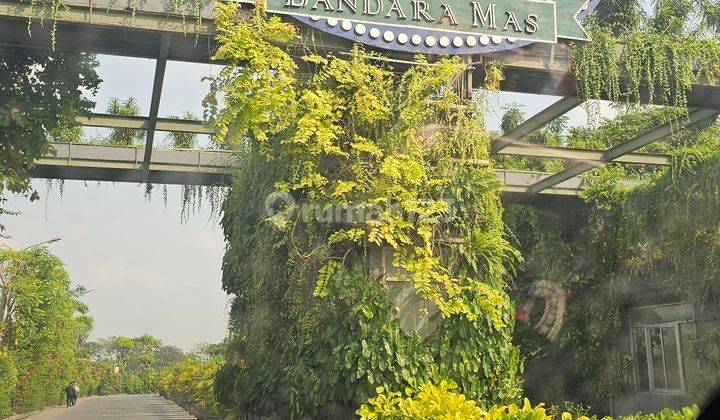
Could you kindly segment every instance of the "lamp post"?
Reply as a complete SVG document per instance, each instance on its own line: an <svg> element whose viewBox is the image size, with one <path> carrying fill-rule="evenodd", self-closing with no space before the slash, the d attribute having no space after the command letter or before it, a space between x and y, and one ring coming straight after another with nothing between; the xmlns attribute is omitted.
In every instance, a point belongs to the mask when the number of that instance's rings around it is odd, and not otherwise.
<svg viewBox="0 0 720 420"><path fill-rule="evenodd" d="M23 251L43 245L54 243L60 241L61 239L60 237L56 237L42 242L31 245L27 247L23 248Z"/></svg>

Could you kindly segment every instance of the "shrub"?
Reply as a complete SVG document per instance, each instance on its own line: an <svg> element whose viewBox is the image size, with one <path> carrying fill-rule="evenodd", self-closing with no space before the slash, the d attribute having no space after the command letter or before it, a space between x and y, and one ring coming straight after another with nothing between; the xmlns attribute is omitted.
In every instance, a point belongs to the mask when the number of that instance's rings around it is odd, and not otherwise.
<svg viewBox="0 0 720 420"><path fill-rule="evenodd" d="M420 386L417 391L410 388L405 388L405 396L399 392L388 391L381 387L376 388L377 396L370 399L356 411L362 420L383 419L402 419L415 418L438 419L519 420L553 420L554 416L547 412L542 402L534 407L526 397L521 407L515 404L493 406L486 410L477 405L476 401L467 399L464 395L457 392L458 385L452 381L443 380L437 385L428 382ZM617 417L616 420L695 420L699 415L699 410L697 406L683 408L679 411L667 409L655 414L645 414L639 413L634 415ZM565 412L560 416L561 420L596 420L598 417L578 416ZM603 420L613 420L609 417L603 417Z"/></svg>
<svg viewBox="0 0 720 420"><path fill-rule="evenodd" d="M201 361L194 358L187 358L182 362L164 369L158 375L158 383L161 391L170 397L183 400L199 408L209 415L215 415L220 414L220 406L215 396L214 389L214 382L215 376L223 364L223 358L214 358L207 361Z"/></svg>
<svg viewBox="0 0 720 420"><path fill-rule="evenodd" d="M9 416L11 409L11 401L16 384L16 372L13 358L11 356L8 352L0 351L0 417Z"/></svg>

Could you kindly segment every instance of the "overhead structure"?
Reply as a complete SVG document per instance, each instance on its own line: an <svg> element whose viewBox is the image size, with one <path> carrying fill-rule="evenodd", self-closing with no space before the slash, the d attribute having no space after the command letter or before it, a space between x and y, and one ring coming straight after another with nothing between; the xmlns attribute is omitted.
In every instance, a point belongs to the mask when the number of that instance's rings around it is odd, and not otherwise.
<svg viewBox="0 0 720 420"><path fill-rule="evenodd" d="M491 144L491 153L494 154L511 145L516 144L523 138L529 134L543 127L549 123L564 115L571 110L579 106L582 102L578 97L570 96L559 100L522 123L513 129L494 140Z"/></svg>
<svg viewBox="0 0 720 420"><path fill-rule="evenodd" d="M571 160L592 160L601 161L603 151L552 146L516 142L507 145L500 149L496 154L523 157L529 157ZM126 129L147 130L150 122L147 117L113 115L109 114L93 114L89 117L77 117L78 123L90 127L119 128ZM157 118L155 131L180 132L211 135L217 131L204 121L166 118ZM669 156L661 154L647 153L630 153L618 157L613 161L622 163L650 165L667 165L669 161Z"/></svg>
<svg viewBox="0 0 720 420"><path fill-rule="evenodd" d="M54 46L59 50L85 51L93 53L157 59L164 34L170 34L171 42L167 58L171 61L210 63L216 46L212 33L213 1L198 11L189 9L184 17L167 9L170 2L162 0L147 0L135 2L136 10L129 10L127 4L113 0L63 0L69 7L58 11ZM486 53L469 58L471 62L502 60L505 80L499 86L502 91L570 97L577 97L575 79L571 69L570 50L563 44L545 44L537 43L513 50ZM28 35L28 18L49 20L49 12L36 5L15 0L0 0L0 45L29 47L50 49L51 25L32 25L32 36ZM688 106L720 109L720 86L694 85L688 95ZM312 45L329 52L347 51L353 46L350 41L318 31L300 33L304 37L312 37ZM385 55L400 62L412 61L414 53L384 51ZM473 77L476 88L484 81L483 66L476 66Z"/></svg>
<svg viewBox="0 0 720 420"><path fill-rule="evenodd" d="M517 143L501 149L497 154L521 157L529 157L555 159L559 159L573 161L602 161L604 151L551 146L523 143ZM664 154L650 153L628 153L628 154L616 157L613 161L621 163L647 165L668 165L670 157Z"/></svg>
<svg viewBox="0 0 720 420"><path fill-rule="evenodd" d="M525 195L520 199L526 199L558 184L595 168L603 164L614 160L654 142L670 137L677 128L669 123L663 125L646 132L628 141L617 144L604 152L601 156L599 160L582 161L551 176L543 179L528 187ZM688 128L718 116L718 111L710 109L700 109L690 112L687 119L680 123L684 128Z"/></svg>
<svg viewBox="0 0 720 420"><path fill-rule="evenodd" d="M107 114L96 114L85 116L77 117L77 122L84 126L90 127L117 128L141 130L147 130L149 127L149 118L138 116L126 116ZM180 132L199 134L214 134L215 130L202 121L170 118L156 118L155 130L159 131Z"/></svg>
<svg viewBox="0 0 720 420"><path fill-rule="evenodd" d="M164 0L145 0L141 2L124 3L113 0L62 0L69 7L56 9L55 24L31 24L32 36L28 34L28 18L36 22L50 20L51 8L15 0L0 0L0 46L49 49L53 39L55 49L157 59L149 116L145 117L120 117L99 114L79 119L83 125L146 130L146 143L138 167L133 170L134 182L152 182L157 179L155 153L165 153L153 148L155 131L176 131L210 135L213 131L202 122L160 118L158 112L167 60L202 63L211 63L215 45L212 26L214 2L203 3L199 9L184 4L177 6ZM491 152L506 155L559 159L579 162L556 174L534 174L529 185L511 184L527 197L554 189L570 180L581 180L577 176L606 162L657 165L667 164L668 156L632 152L644 145L664 138L669 127L663 127L606 151L583 150L523 143L522 139L580 104L569 49L562 43L553 44L524 42L522 47L498 52L488 51L466 57L469 62L500 60L503 64L504 79L499 86L502 91L549 95L562 98L492 142ZM691 118L702 120L716 116L715 110L720 110L720 86L694 84L688 93L687 106L699 109L691 113ZM352 41L326 32L304 28L298 43L312 37L312 44L328 52L340 53L351 49ZM385 51L389 64L401 70L414 58L411 52ZM484 65L473 67L471 79L478 88L484 79ZM184 16L173 7L186 7ZM644 95L646 103L651 95Z"/></svg>
<svg viewBox="0 0 720 420"><path fill-rule="evenodd" d="M138 175L144 166L143 158L145 151L143 147L109 146L82 144L52 143L55 154L50 154L38 161L33 173L34 177L53 179L122 182L137 182ZM148 182L155 183L187 185L222 186L230 186L233 158L232 152L219 150L167 150L157 149L151 154L152 158L148 169ZM534 172L498 169L494 172L504 187L505 194L510 196L524 193L529 186L552 174ZM583 178L571 178L545 190L543 194L549 196L578 196L583 189ZM636 182L628 180L626 185L636 185Z"/></svg>
<svg viewBox="0 0 720 420"><path fill-rule="evenodd" d="M167 62L171 41L171 35L168 33L163 33L155 69L152 93L147 128L145 149L142 172L140 182L148 182L149 169L153 147L162 90Z"/></svg>

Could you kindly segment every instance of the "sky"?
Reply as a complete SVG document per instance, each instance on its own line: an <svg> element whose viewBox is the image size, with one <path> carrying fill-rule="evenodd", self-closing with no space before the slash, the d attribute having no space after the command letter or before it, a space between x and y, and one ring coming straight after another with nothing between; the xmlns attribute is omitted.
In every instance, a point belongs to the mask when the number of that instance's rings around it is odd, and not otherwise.
<svg viewBox="0 0 720 420"><path fill-rule="evenodd" d="M221 228L205 206L183 223L180 219L180 186L168 186L167 207L157 186L150 200L146 199L144 185L131 184L66 181L60 194L60 185L56 182L49 184L44 180L34 180L33 184L43 199L32 203L11 195L4 207L20 214L0 216L10 238L0 241L11 247L22 248L57 237L62 238L48 247L65 262L72 281L91 290L83 298L95 321L92 338L122 335L131 336L147 333L187 350L202 342L219 342L226 336L229 298L220 288L221 265L225 244ZM148 114L155 60L122 57L100 56L99 74L103 81L96 97L96 112L104 112L110 97L137 97L142 115ZM213 65L168 62L159 115L183 114L188 110L202 117L201 101L208 89L208 83L200 81L205 76L217 74L218 67ZM533 95L501 93L488 98L487 127L493 131L499 127L503 105L519 103L528 117L560 98ZM568 113L572 125L586 124L586 115L581 107ZM87 129L86 134L91 137L104 135L103 129Z"/></svg>

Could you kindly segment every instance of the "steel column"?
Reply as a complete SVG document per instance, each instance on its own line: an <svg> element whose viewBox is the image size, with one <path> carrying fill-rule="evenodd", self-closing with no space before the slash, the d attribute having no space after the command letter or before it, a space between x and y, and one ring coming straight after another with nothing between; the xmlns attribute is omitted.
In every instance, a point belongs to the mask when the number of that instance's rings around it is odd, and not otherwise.
<svg viewBox="0 0 720 420"><path fill-rule="evenodd" d="M169 53L172 36L170 33L163 33L158 57L156 63L152 94L147 127L147 134L141 178L140 182L147 182L149 173L154 137L155 133L164 77L166 68L167 60Z"/></svg>

